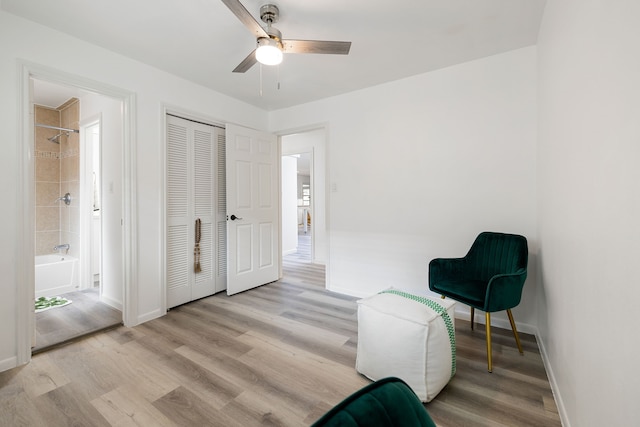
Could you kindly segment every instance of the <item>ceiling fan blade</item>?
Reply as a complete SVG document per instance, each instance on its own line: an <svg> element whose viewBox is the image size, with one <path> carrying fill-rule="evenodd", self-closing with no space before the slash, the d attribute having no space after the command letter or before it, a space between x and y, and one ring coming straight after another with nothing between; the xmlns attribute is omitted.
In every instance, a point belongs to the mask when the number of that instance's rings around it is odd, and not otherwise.
<svg viewBox="0 0 640 427"><path fill-rule="evenodd" d="M232 71L235 73L243 73L249 70L257 61L255 54L255 50L254 50Z"/></svg>
<svg viewBox="0 0 640 427"><path fill-rule="evenodd" d="M350 52L351 42L337 41L300 40L282 40L283 47L283 51L287 53L319 54L339 54L346 55Z"/></svg>
<svg viewBox="0 0 640 427"><path fill-rule="evenodd" d="M241 3L237 0L221 0L241 22L257 37L269 37L269 36L259 23L255 19Z"/></svg>

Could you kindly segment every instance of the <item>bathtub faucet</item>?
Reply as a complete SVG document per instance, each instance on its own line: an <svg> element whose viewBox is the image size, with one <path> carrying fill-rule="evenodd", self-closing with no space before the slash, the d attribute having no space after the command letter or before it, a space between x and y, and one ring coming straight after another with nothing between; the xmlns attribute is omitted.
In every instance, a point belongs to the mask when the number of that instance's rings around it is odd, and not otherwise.
<svg viewBox="0 0 640 427"><path fill-rule="evenodd" d="M53 250L57 252L61 250L61 249L65 249L67 254L68 254L70 247L70 245L68 244L62 244L54 246Z"/></svg>

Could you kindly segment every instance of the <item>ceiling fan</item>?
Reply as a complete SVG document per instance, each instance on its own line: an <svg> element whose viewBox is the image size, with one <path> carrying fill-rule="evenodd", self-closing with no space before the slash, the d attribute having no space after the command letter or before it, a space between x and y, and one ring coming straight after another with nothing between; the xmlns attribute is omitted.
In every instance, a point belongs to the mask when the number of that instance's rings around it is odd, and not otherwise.
<svg viewBox="0 0 640 427"><path fill-rule="evenodd" d="M283 53L320 54L336 54L347 55L350 50L351 42L337 41L303 40L289 40L282 39L281 31L271 26L279 20L279 8L273 4L265 4L260 9L260 18L267 25L264 29L238 0L221 0L236 16L257 38L257 46L232 72L243 73L248 70L257 62L267 65L278 65L282 60Z"/></svg>

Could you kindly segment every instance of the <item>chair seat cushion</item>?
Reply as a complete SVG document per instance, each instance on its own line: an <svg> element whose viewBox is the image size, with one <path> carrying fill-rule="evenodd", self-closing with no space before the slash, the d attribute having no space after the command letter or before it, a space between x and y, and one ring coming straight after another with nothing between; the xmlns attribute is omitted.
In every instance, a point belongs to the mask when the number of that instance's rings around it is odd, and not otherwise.
<svg viewBox="0 0 640 427"><path fill-rule="evenodd" d="M464 279L445 279L432 284L432 290L455 300L476 308L482 309L484 306L488 282L480 280Z"/></svg>

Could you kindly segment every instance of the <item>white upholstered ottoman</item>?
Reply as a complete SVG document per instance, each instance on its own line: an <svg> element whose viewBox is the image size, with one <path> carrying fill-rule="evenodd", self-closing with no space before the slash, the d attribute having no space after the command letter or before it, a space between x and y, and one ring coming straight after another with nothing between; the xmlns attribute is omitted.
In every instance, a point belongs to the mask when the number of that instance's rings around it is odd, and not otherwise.
<svg viewBox="0 0 640 427"><path fill-rule="evenodd" d="M356 370L371 379L376 380L392 376L400 378L406 382L423 402L429 402L438 394L455 374L455 325L454 315L455 301L406 292L396 289L389 289L370 297L358 300L358 337Z"/></svg>

